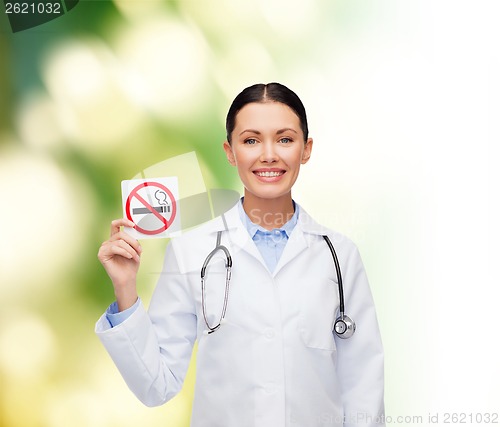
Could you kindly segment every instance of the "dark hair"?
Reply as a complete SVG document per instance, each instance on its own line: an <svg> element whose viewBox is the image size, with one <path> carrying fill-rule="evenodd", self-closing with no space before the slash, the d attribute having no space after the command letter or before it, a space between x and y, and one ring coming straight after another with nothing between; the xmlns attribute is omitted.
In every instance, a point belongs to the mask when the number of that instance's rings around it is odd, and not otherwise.
<svg viewBox="0 0 500 427"><path fill-rule="evenodd" d="M254 102L258 103L273 102L278 102L286 105L293 110L298 117L300 121L301 128L304 136L304 140L307 141L308 135L308 128L306 112L303 104L297 94L282 84L276 82L265 84L256 84L246 88L236 96L229 109L226 120L226 125L227 141L231 144L231 134L234 129L237 113L246 105Z"/></svg>

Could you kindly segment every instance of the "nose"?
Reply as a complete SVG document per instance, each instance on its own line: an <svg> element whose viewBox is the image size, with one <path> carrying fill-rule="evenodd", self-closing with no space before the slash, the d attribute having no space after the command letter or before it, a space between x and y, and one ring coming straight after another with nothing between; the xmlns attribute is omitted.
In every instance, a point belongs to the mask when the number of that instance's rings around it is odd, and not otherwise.
<svg viewBox="0 0 500 427"><path fill-rule="evenodd" d="M276 150L276 145L272 142L274 141L265 141L262 145L261 143L262 150L261 154L260 159L261 162L268 163L277 162L279 159L279 157Z"/></svg>

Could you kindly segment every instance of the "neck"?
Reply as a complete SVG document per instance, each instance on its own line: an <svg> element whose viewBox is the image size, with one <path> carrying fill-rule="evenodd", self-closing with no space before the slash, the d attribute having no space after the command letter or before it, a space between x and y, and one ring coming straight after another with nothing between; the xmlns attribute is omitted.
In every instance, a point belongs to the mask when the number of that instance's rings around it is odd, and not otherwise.
<svg viewBox="0 0 500 427"><path fill-rule="evenodd" d="M245 195L243 203L243 207L246 213L252 222L259 225L268 230L271 230L275 228L280 228L291 219L294 213L294 208L291 193L274 199L267 199L259 198L245 191Z"/></svg>

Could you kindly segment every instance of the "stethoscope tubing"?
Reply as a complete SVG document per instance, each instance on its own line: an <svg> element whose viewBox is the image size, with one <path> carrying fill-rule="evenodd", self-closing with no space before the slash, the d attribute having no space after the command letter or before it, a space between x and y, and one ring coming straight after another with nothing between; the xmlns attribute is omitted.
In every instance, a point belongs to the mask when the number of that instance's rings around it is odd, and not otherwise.
<svg viewBox="0 0 500 427"><path fill-rule="evenodd" d="M219 329L224 320L227 309L231 276L232 260L230 253L226 246L221 244L221 237L222 231L218 231L217 234L216 246L207 256L201 268L201 284L202 292L201 299L202 311L205 323L208 329L206 333L210 334ZM210 326L207 317L205 295L206 291L205 286L205 280L207 267L214 255L220 251L224 252L226 259L226 273L224 298L222 311L218 323L214 326ZM334 247L327 235L322 235L330 250L333 260L337 276L339 299L339 316L335 322L334 330L339 337L345 339L351 337L356 328L355 324L345 313L344 292L340 264Z"/></svg>
<svg viewBox="0 0 500 427"><path fill-rule="evenodd" d="M323 237L329 247L330 251L332 255L336 271L337 278L338 282L339 296L339 310L340 316L343 320L345 311L344 300L344 295L342 277L340 266L336 252L328 236L323 234L322 238Z"/></svg>
<svg viewBox="0 0 500 427"><path fill-rule="evenodd" d="M228 249L223 245L220 244L222 231L217 232L217 243L215 248L209 253L204 262L201 269L202 303L202 310L204 318L209 334L215 332L221 325L226 313L229 296L229 286L231 277L232 259ZM209 263L213 257L218 251L223 251L226 257L226 272L224 300L223 305L223 309L217 325L211 327L209 324L206 312L205 291L205 284L206 270Z"/></svg>

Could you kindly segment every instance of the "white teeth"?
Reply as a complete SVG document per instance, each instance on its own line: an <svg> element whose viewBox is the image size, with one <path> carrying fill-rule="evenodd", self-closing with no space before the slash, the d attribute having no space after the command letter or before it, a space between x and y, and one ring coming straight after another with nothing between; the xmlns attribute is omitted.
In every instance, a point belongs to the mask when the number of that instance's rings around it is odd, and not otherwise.
<svg viewBox="0 0 500 427"><path fill-rule="evenodd" d="M263 172L259 171L260 172L256 172L257 175L263 177L276 177L282 174L282 172L278 172L270 171Z"/></svg>

